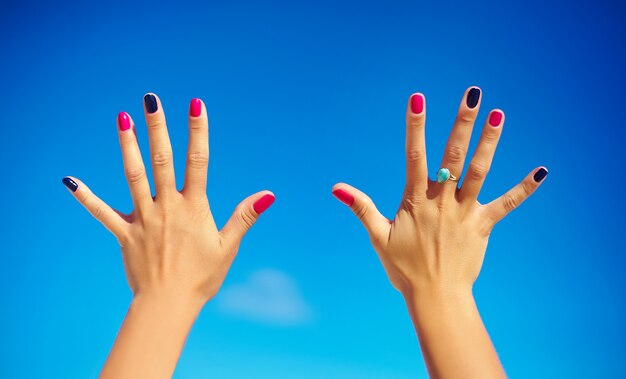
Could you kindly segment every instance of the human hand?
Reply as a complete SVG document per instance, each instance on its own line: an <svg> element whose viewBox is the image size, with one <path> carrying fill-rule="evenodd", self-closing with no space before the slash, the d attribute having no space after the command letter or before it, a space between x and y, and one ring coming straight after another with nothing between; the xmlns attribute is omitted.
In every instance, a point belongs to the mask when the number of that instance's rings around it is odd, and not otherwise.
<svg viewBox="0 0 626 379"><path fill-rule="evenodd" d="M477 198L490 167L504 123L504 113L497 109L490 112L478 145L470 164L463 185L459 188L452 179L442 183L428 179L424 128L426 112L425 97L417 92L409 100L406 115L406 152L407 162L406 185L400 207L393 221L387 219L378 211L370 198L362 192L346 184L340 183L333 186L333 194L352 209L368 231L372 243L394 287L408 297L423 290L470 291L481 269L489 236L495 224L517 207L536 190L548 173L544 167L535 168L523 181L499 198L485 205L478 203ZM470 87L464 94L440 167L449 169L450 173L457 176L462 172L474 123L480 106L481 92L477 87Z"/></svg>
<svg viewBox="0 0 626 379"><path fill-rule="evenodd" d="M189 140L184 187L181 191L177 191L173 163L173 156L161 101L153 93L144 96L144 109L150 143L150 149L156 194L153 199L137 141L134 122L127 113L123 112L118 115L117 123L124 164L124 168L135 209L128 216L114 210L90 191L86 185L74 177L66 177L62 181L72 192L76 199L97 219L115 235L121 247L128 282L135 296L144 295L171 295L175 297L187 296L203 304L217 293L236 255L242 238L263 211L273 203L274 195L268 191L262 191L248 197L239 204L225 226L219 232L213 219L206 194L207 173L209 152L208 141L208 120L205 105L200 99L192 99L189 112Z"/></svg>

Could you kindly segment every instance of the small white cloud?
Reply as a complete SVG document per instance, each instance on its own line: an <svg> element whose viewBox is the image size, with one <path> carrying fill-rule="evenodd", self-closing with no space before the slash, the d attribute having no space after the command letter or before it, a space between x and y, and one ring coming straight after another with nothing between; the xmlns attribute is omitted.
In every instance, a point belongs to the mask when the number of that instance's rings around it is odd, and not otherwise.
<svg viewBox="0 0 626 379"><path fill-rule="evenodd" d="M224 313L262 322L289 326L303 324L311 321L312 315L311 308L303 298L296 282L288 275L280 271L272 269L261 269L252 273L245 283L235 284L222 289L218 297L218 308Z"/></svg>

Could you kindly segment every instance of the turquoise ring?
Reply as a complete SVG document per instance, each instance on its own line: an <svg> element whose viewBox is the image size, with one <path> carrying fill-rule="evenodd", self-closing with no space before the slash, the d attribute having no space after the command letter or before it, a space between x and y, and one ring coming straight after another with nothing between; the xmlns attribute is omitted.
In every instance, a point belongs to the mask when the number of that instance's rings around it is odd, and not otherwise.
<svg viewBox="0 0 626 379"><path fill-rule="evenodd" d="M458 182L458 178L450 173L450 170L447 168L440 168L437 174L436 178L438 183L443 183L447 181L449 181Z"/></svg>

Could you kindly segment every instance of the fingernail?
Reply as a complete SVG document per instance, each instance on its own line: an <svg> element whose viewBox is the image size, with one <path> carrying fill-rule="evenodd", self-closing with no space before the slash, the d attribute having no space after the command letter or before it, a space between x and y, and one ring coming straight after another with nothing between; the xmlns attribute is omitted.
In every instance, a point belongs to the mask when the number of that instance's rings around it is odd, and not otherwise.
<svg viewBox="0 0 626 379"><path fill-rule="evenodd" d="M260 198L253 204L253 208L257 214L261 214L271 206L275 200L275 196L272 194L266 194Z"/></svg>
<svg viewBox="0 0 626 379"><path fill-rule="evenodd" d="M420 94L413 94L411 98L410 104L412 113L417 114L421 114L424 108L424 99L422 95Z"/></svg>
<svg viewBox="0 0 626 379"><path fill-rule="evenodd" d="M117 119L118 121L118 125L120 130L123 131L130 129L130 120L128 114L125 112L120 112Z"/></svg>
<svg viewBox="0 0 626 379"><path fill-rule="evenodd" d="M538 183L540 182L546 177L548 173L547 169L543 168L540 168L534 175L533 177L534 181Z"/></svg>
<svg viewBox="0 0 626 379"><path fill-rule="evenodd" d="M144 102L147 110L150 114L154 113L158 110L158 106L157 101L155 96L151 94L146 94L144 97Z"/></svg>
<svg viewBox="0 0 626 379"><path fill-rule="evenodd" d="M478 103L479 99L480 99L481 91L479 88L473 87L475 88L471 88L467 96L466 101L467 106L471 109L475 108Z"/></svg>
<svg viewBox="0 0 626 379"><path fill-rule="evenodd" d="M200 99L196 98L195 98L191 100L189 112L191 117L196 117L200 116L202 108L202 104Z"/></svg>
<svg viewBox="0 0 626 379"><path fill-rule="evenodd" d="M498 111L493 111L490 116L489 119L489 124L493 127L497 127L501 123L503 116L502 112Z"/></svg>
<svg viewBox="0 0 626 379"><path fill-rule="evenodd" d="M345 191L341 189L337 189L332 192L332 193L336 198L345 204L350 207L353 205L354 201L354 197Z"/></svg>
<svg viewBox="0 0 626 379"><path fill-rule="evenodd" d="M62 183L69 189L73 192L77 191L78 185L74 180L69 177L65 177L62 179Z"/></svg>

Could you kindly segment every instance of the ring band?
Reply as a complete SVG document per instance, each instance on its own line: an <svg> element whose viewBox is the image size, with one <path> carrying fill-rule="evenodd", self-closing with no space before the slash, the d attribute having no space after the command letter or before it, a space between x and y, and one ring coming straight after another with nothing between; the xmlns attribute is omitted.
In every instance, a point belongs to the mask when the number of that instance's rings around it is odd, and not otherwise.
<svg viewBox="0 0 626 379"><path fill-rule="evenodd" d="M458 182L459 180L457 177L450 173L450 170L447 168L440 168L438 172L437 173L437 182L439 183L443 183L447 181Z"/></svg>

